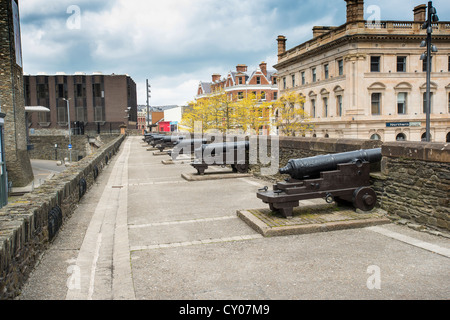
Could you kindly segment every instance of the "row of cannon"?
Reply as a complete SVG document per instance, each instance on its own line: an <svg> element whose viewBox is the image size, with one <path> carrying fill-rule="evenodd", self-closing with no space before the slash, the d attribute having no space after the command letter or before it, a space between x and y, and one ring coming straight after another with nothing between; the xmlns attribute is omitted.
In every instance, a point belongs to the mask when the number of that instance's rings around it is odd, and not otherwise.
<svg viewBox="0 0 450 320"><path fill-rule="evenodd" d="M370 165L382 161L381 148L373 149L352 151L334 154L322 155L299 159L290 159L285 167L279 169L279 174L290 176L283 181L276 183L270 191L267 186L258 190L257 197L269 206L272 211L280 212L287 219L293 217L293 208L300 206L299 201L316 198L324 198L328 203L351 204L356 208L365 211L370 211L376 206L377 196L370 183ZM194 159L191 164L197 171L198 175L203 175L208 166L213 165L225 166L230 165L235 173L247 173L249 169L249 141L214 143L208 144L207 139L186 139L181 136L168 136L156 134L145 134L144 141L162 151L166 148L173 148L169 153L174 160L181 154L194 154Z"/></svg>

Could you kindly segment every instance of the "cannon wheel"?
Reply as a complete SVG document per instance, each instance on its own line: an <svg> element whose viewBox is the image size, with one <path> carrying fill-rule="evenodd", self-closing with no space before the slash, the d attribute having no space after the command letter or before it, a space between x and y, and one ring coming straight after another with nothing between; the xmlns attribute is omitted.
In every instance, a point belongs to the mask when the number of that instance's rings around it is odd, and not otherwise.
<svg viewBox="0 0 450 320"><path fill-rule="evenodd" d="M377 201L377 196L375 192L372 188L368 187L361 187L357 189L356 189L353 194L352 202L354 206L355 207L364 211L368 211L372 210L375 206Z"/></svg>
<svg viewBox="0 0 450 320"><path fill-rule="evenodd" d="M238 171L236 172L243 173L247 173L249 168L248 164L238 164L234 166L236 167L234 168Z"/></svg>

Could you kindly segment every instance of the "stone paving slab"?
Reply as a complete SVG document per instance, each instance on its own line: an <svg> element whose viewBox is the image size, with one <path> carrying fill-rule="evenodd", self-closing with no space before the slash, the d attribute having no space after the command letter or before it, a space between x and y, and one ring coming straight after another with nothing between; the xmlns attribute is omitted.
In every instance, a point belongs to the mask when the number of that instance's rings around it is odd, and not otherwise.
<svg viewBox="0 0 450 320"><path fill-rule="evenodd" d="M364 212L350 208L340 208L332 204L321 205L303 206L294 208L293 218L287 219L283 217L280 213L274 212L267 208L263 209L258 209L238 210L237 215L245 222L256 231L266 237L294 235L347 229L368 227L371 226L392 223L386 216L386 212L380 209L375 209L369 212Z"/></svg>

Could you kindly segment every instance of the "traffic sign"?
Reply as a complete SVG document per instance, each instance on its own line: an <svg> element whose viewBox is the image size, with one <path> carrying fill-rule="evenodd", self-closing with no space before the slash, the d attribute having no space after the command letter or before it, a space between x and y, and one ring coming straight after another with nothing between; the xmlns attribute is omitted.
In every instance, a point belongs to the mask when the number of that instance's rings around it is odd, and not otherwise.
<svg viewBox="0 0 450 320"><path fill-rule="evenodd" d="M68 146L68 149L72 149L72 145L70 143Z"/></svg>

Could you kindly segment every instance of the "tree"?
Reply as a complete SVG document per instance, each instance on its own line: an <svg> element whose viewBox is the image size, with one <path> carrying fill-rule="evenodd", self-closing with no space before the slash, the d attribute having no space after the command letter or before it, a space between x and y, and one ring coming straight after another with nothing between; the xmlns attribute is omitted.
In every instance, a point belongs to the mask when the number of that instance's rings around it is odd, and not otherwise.
<svg viewBox="0 0 450 320"><path fill-rule="evenodd" d="M239 128L247 133L251 132L254 133L259 134L261 129L268 126L270 114L269 109L269 104L261 102L261 95L251 93L242 99L235 102L235 108L237 116L238 124Z"/></svg>
<svg viewBox="0 0 450 320"><path fill-rule="evenodd" d="M311 130L312 128L311 124L309 124L310 118L304 109L305 98L300 94L293 91L286 91L273 105L273 111L275 119L274 125L278 127L282 134L286 136L295 136L296 133L302 133L307 130Z"/></svg>

